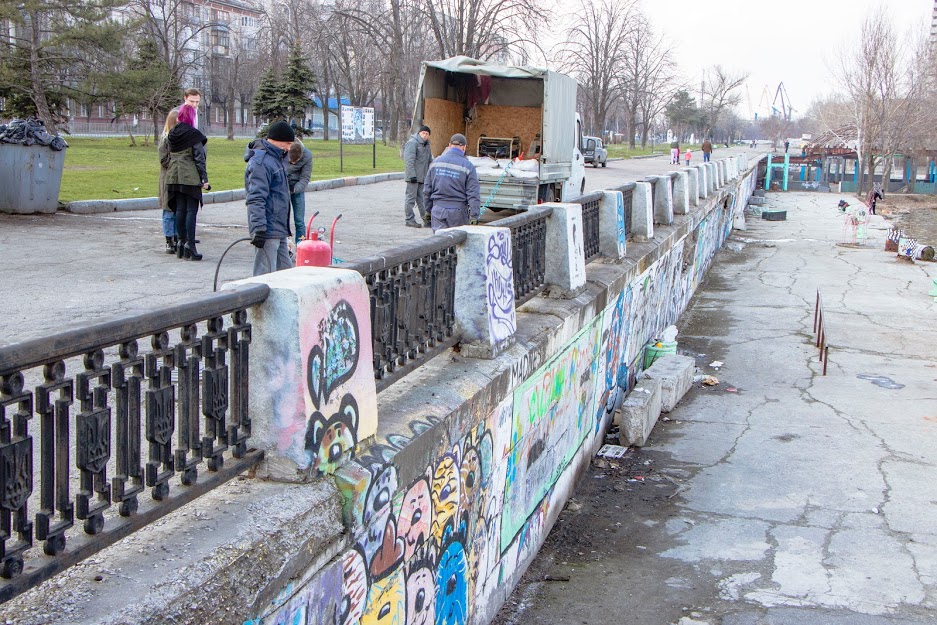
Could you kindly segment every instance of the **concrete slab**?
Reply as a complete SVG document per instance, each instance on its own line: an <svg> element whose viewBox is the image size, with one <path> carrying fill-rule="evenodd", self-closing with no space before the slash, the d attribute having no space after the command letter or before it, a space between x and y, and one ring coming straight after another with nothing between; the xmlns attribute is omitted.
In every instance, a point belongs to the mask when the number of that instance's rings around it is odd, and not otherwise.
<svg viewBox="0 0 937 625"><path fill-rule="evenodd" d="M634 387L622 403L617 420L620 426L619 440L621 445L642 447L646 443L661 413L662 384L660 379L643 377Z"/></svg>
<svg viewBox="0 0 937 625"><path fill-rule="evenodd" d="M687 356L674 354L664 356L655 361L653 365L642 373L644 377L660 380L662 392L661 397L661 412L670 413L691 387L696 366L695 359Z"/></svg>

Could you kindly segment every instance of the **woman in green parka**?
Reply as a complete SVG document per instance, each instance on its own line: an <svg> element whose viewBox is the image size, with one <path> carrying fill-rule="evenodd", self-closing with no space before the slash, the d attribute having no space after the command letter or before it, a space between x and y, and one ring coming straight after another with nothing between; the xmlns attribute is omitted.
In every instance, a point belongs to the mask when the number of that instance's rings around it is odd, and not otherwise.
<svg viewBox="0 0 937 625"><path fill-rule="evenodd" d="M202 191L210 189L206 167L206 147L207 137L193 126L195 119L195 108L184 104L179 108L177 125L171 129L168 136L169 162L165 178L168 202L175 214L176 231L178 238L177 257L195 260L203 259L195 247L197 212L202 203Z"/></svg>

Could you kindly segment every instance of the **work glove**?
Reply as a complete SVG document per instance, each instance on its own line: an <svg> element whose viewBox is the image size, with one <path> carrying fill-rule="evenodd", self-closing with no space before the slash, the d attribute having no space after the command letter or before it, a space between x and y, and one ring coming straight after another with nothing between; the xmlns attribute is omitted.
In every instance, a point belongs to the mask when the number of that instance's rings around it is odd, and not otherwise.
<svg viewBox="0 0 937 625"><path fill-rule="evenodd" d="M475 219L471 219L470 221L470 225L474 225L472 226L478 225L479 221L477 218Z"/></svg>
<svg viewBox="0 0 937 625"><path fill-rule="evenodd" d="M252 245L258 248L263 248L265 244L266 238L266 230L257 230L253 235L250 242Z"/></svg>
<svg viewBox="0 0 937 625"><path fill-rule="evenodd" d="M416 183L417 181L417 177L407 178L407 182L412 183Z"/></svg>
<svg viewBox="0 0 937 625"><path fill-rule="evenodd" d="M423 216L423 221L425 225L430 225L431 223L431 215L432 214L428 213Z"/></svg>

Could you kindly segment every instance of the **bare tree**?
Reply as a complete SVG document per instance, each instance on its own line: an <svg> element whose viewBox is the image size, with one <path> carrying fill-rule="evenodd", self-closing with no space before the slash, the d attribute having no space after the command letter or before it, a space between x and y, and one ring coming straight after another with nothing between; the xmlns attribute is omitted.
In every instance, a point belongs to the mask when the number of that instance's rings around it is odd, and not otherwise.
<svg viewBox="0 0 937 625"><path fill-rule="evenodd" d="M615 0L581 0L580 4L568 17L570 25L566 33L566 39L558 48L557 59L563 69L575 77L583 88L580 94L585 105L584 112L586 127L597 133L605 133L608 115L621 94L618 88L617 72L625 60L627 40L631 37L636 10L634 1L622 2Z"/></svg>
<svg viewBox="0 0 937 625"><path fill-rule="evenodd" d="M701 105L706 115L704 132L709 135L718 127L727 109L732 109L741 102L742 96L740 89L748 77L748 73L733 73L725 69L720 65L715 65L705 73L701 84L702 96Z"/></svg>
<svg viewBox="0 0 937 625"><path fill-rule="evenodd" d="M910 148L914 137L922 134L922 125L928 117L923 114L922 99L929 82L927 72L932 67L926 45L918 38L916 46L908 43L915 40L911 37L899 37L884 7L880 7L864 20L856 46L840 51L837 76L841 86L847 94L857 138L857 151L862 168L859 187L860 193L870 186L877 167L884 158L884 180L889 179L894 155L900 150Z"/></svg>
<svg viewBox="0 0 937 625"><path fill-rule="evenodd" d="M536 0L415 0L429 27L437 46L437 53L441 58L463 55L484 60L504 61L510 53L526 45L536 45L537 26L545 26L549 24L551 14L548 6Z"/></svg>
<svg viewBox="0 0 937 625"><path fill-rule="evenodd" d="M617 79L625 116L629 146L635 148L635 136L640 127L642 148L646 145L652 121L661 114L681 86L677 78L675 65L670 52L670 44L665 37L654 32L652 25L644 15L639 13L634 18L633 26L624 44L624 54L618 66Z"/></svg>
<svg viewBox="0 0 937 625"><path fill-rule="evenodd" d="M421 61L434 55L424 32L425 25L421 20L421 0L387 0L386 4L380 3L364 11L360 6L350 4L336 9L337 13L352 20L374 40L384 55L381 75L382 107L388 132L384 135L391 144L402 145L406 135L412 110L415 89Z"/></svg>

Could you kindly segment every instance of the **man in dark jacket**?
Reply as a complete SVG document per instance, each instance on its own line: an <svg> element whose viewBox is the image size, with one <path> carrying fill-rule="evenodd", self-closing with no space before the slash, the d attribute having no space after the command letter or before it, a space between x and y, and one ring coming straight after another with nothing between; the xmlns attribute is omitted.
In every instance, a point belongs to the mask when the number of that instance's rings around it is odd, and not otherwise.
<svg viewBox="0 0 937 625"><path fill-rule="evenodd" d="M425 220L426 213L423 200L423 190L425 178L432 159L429 141L431 131L428 126L422 125L418 132L411 137L405 145L403 153L403 158L405 166L406 191L405 200L405 226L420 228L421 224L417 222L413 210L413 206L415 202L420 212L420 218Z"/></svg>
<svg viewBox="0 0 937 625"><path fill-rule="evenodd" d="M476 169L465 156L466 137L461 134L456 134L451 137L447 150L433 161L429 167L423 190L425 211L424 223L430 225L434 232L440 229L478 223L480 211L480 189Z"/></svg>
<svg viewBox="0 0 937 625"><path fill-rule="evenodd" d="M710 138L703 141L701 148L703 153L703 162L706 163L710 162L712 153L713 152L713 148Z"/></svg>
<svg viewBox="0 0 937 625"><path fill-rule="evenodd" d="M305 220L305 192L311 177L313 158L310 150L303 145L297 138L290 147L288 153L288 163L287 167L291 201L295 231L295 240L297 244L305 238L306 227Z"/></svg>
<svg viewBox="0 0 937 625"><path fill-rule="evenodd" d="M288 239L290 235L289 219L290 215L290 192L286 161L288 151L296 135L286 121L279 121L270 126L266 138L248 148L244 159L248 161L245 173L245 183L249 230L252 237L251 244L256 247L253 271L253 276L292 267L292 261L289 256Z"/></svg>

